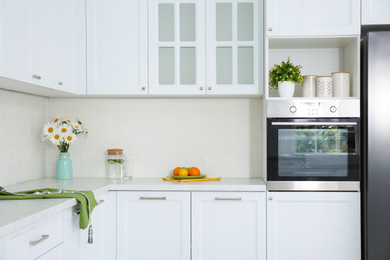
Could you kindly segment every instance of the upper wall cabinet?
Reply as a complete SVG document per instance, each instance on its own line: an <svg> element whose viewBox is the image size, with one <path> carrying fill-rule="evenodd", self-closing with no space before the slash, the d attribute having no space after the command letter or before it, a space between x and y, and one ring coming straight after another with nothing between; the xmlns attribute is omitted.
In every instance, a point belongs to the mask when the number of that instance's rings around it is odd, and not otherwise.
<svg viewBox="0 0 390 260"><path fill-rule="evenodd" d="M342 35L360 35L360 0L293 0L267 0L266 5L266 26L267 36L311 36Z"/></svg>
<svg viewBox="0 0 390 260"><path fill-rule="evenodd" d="M263 46L262 19L263 5L261 0L232 0L226 1L214 0L202 1L186 0L149 0L149 93L156 94L263 94L261 85Z"/></svg>
<svg viewBox="0 0 390 260"><path fill-rule="evenodd" d="M390 1L388 0L362 0L362 17L361 21L362 25L388 24L390 24L390 17L389 13L390 9Z"/></svg>
<svg viewBox="0 0 390 260"><path fill-rule="evenodd" d="M79 94L85 94L85 2L78 0L63 0L59 1L45 0L3 0L0 2L1 14L0 77L67 92ZM34 93L33 86L29 92Z"/></svg>
<svg viewBox="0 0 390 260"><path fill-rule="evenodd" d="M148 94L147 69L147 1L141 0L87 0L87 94Z"/></svg>

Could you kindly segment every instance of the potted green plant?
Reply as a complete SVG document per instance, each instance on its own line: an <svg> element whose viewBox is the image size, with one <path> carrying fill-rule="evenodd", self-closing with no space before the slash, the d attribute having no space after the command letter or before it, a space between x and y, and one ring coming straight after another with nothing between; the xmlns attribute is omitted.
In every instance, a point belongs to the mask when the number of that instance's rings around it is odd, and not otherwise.
<svg viewBox="0 0 390 260"><path fill-rule="evenodd" d="M298 65L292 65L289 56L287 62L283 61L280 65L275 64L273 68L269 72L269 84L271 89L278 89L280 97L292 97L294 93L295 88L295 84L303 85L303 78L301 74L301 70L302 66Z"/></svg>

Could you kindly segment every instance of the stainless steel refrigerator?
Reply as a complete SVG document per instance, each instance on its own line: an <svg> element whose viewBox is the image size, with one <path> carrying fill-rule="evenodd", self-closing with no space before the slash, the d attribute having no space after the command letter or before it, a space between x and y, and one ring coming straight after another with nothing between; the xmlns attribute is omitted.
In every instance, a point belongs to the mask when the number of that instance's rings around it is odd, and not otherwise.
<svg viewBox="0 0 390 260"><path fill-rule="evenodd" d="M362 28L362 42L361 85L362 89L361 93L362 145L362 248L362 259L369 260L390 260L390 26L382 26L380 27L374 27ZM388 31L380 31L384 29Z"/></svg>

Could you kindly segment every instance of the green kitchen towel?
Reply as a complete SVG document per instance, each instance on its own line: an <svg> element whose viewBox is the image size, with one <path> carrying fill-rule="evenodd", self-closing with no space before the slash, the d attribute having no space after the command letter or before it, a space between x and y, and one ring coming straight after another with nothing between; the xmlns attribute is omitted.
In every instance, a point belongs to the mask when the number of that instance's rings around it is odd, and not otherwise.
<svg viewBox="0 0 390 260"><path fill-rule="evenodd" d="M4 188L0 186L0 200L12 200L31 199L54 198L75 198L80 204L80 218L79 225L80 229L86 229L89 225L89 232L88 242L91 243L93 242L92 233L91 214L94 208L97 204L94 195L92 191L79 191L59 189L48 188L32 190L16 192L7 192Z"/></svg>

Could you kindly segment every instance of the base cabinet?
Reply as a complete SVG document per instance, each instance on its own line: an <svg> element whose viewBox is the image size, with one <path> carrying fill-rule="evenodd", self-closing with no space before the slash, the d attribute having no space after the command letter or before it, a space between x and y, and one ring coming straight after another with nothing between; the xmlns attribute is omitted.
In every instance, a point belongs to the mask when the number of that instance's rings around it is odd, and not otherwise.
<svg viewBox="0 0 390 260"><path fill-rule="evenodd" d="M115 259L116 253L116 238L115 234L116 226L115 210L116 206L115 201L116 192L109 192L96 197L98 204L93 211L91 217L93 232L93 243L88 245L88 228L81 230L79 227L79 218L77 206L65 211L64 212L64 249L64 259Z"/></svg>
<svg viewBox="0 0 390 260"><path fill-rule="evenodd" d="M63 243L63 231L64 233L63 224L63 220L62 213L60 213L37 222L37 223L30 225L3 237L3 250L0 250L0 254L4 260L28 260L39 259L52 250ZM56 254L63 254L60 249ZM46 257L41 259L47 259Z"/></svg>
<svg viewBox="0 0 390 260"><path fill-rule="evenodd" d="M63 260L64 258L64 251L63 244L61 244L56 247L52 249L48 252L36 259L37 260Z"/></svg>
<svg viewBox="0 0 390 260"><path fill-rule="evenodd" d="M360 192L268 192L267 197L267 260L289 260L293 259L308 260L312 259L321 260L354 260L361 259L360 240Z"/></svg>
<svg viewBox="0 0 390 260"><path fill-rule="evenodd" d="M117 259L157 259L186 260L190 259L190 192L144 192L118 191L117 194Z"/></svg>
<svg viewBox="0 0 390 260"><path fill-rule="evenodd" d="M228 259L231 260L266 260L266 231L265 192L192 192L192 259L203 260Z"/></svg>
<svg viewBox="0 0 390 260"><path fill-rule="evenodd" d="M265 192L145 192L117 191L117 259L173 259L184 260L188 259L205 260L211 259L248 260L266 260L266 254L266 205Z"/></svg>

